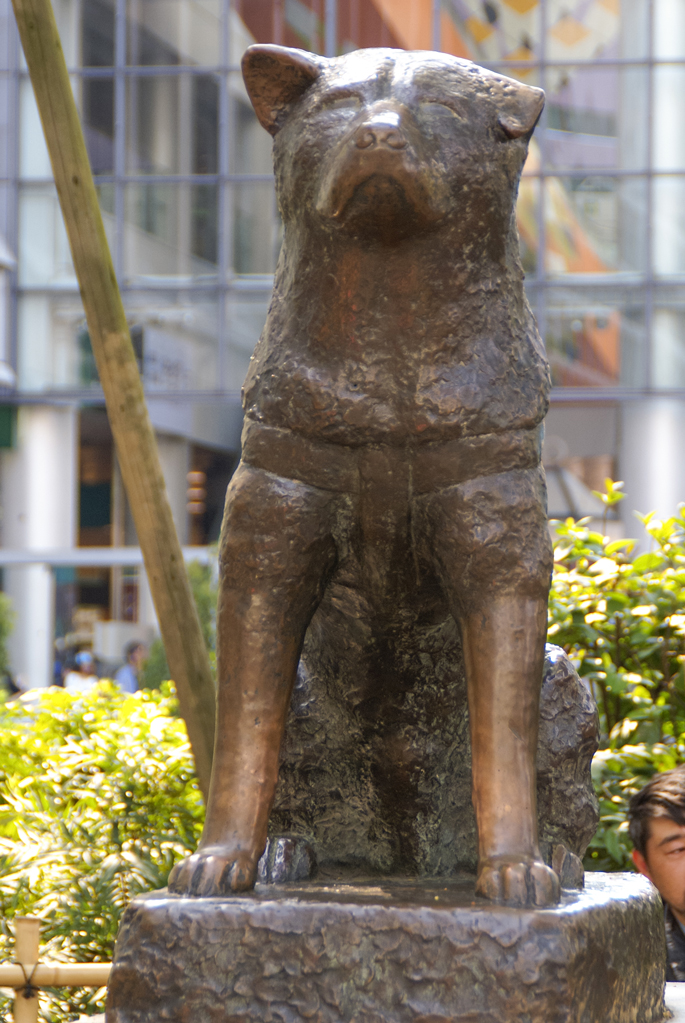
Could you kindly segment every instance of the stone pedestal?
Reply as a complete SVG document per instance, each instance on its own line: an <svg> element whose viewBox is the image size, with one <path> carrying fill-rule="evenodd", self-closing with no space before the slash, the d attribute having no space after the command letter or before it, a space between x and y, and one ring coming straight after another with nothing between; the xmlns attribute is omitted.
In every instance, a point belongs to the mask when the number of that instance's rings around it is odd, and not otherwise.
<svg viewBox="0 0 685 1023"><path fill-rule="evenodd" d="M321 880L300 885L258 886L253 894L233 898L196 900L156 893L134 900L122 920L108 996L106 1023L400 1023L656 1023L663 1018L665 947L661 904L654 888L639 875L588 874L582 892L565 892L561 906L551 910L518 910L490 904L475 897L472 879L409 879Z"/></svg>

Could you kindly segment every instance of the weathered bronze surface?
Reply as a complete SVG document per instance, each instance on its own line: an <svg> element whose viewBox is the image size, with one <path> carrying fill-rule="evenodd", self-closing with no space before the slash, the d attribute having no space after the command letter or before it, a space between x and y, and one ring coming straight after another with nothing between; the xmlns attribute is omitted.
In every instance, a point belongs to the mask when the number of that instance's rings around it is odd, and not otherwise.
<svg viewBox="0 0 685 1023"><path fill-rule="evenodd" d="M655 1023L662 1019L665 966L662 908L656 891L642 876L589 874L583 893L564 893L561 905L554 910L512 909L474 898L473 882L374 879L340 887L333 881L299 886L257 886L254 895L200 901L157 893L137 899L125 910L108 992L107 1023L359 1023Z"/></svg>
<svg viewBox="0 0 685 1023"><path fill-rule="evenodd" d="M397 866L399 841L416 852L408 867L421 875L444 876L477 870L476 822L471 796L471 758L465 680L453 671L444 682L443 703L450 712L431 717L431 742L427 745L425 728L417 730L410 715L400 720L404 742L414 761L414 800L396 804L390 818L373 782L383 772L383 747L359 729L352 711L341 699L331 699L336 679L320 662L316 675L307 670L312 660L305 650L291 704L270 826L271 835L304 837L324 870L346 864L388 874ZM539 835L544 861L558 867L565 887L582 884L582 857L598 823L598 807L590 772L591 758L597 747L599 732L596 706L586 683L580 679L562 649L549 645L546 654L541 695L537 761L537 802ZM301 843L283 838L272 843L259 880L292 880L307 877L307 854ZM460 665L460 651L447 645L442 654L454 665Z"/></svg>
<svg viewBox="0 0 685 1023"><path fill-rule="evenodd" d="M222 533L218 637L219 703L214 771L202 846L170 878L172 891L203 896L250 890L267 837L286 719L300 659L341 730L307 764L314 790L330 785L306 826L330 850L335 835L326 836L326 813L345 799L351 837L340 849L341 861L399 873L443 874L459 864L464 825L452 811L456 776L469 770L452 755L465 744L462 661L467 681L480 894L515 905L553 905L559 898L559 877L541 858L537 834L535 757L552 550L547 529L540 439L550 383L546 357L524 292L513 206L529 139L543 106L543 92L443 54L364 50L331 60L274 46L253 46L242 60L245 81L258 117L274 138L274 162L284 238L269 315L243 390L246 419L241 463L229 487ZM298 815L279 798L278 813Z"/></svg>

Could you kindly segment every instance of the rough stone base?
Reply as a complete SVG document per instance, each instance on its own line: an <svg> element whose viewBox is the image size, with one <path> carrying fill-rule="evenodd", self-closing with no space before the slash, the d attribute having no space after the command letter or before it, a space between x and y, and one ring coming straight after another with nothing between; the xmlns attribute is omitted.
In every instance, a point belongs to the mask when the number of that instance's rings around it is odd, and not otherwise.
<svg viewBox="0 0 685 1023"><path fill-rule="evenodd" d="M553 910L520 910L492 905L475 897L472 879L445 881L378 879L350 882L330 880L278 886L259 885L254 894L234 898L198 900L157 893L136 899L126 910L119 934L107 1002L106 1023L406 1023L656 1023L663 1018L665 947L661 903L650 883L635 874L588 874L583 892L565 892L562 904Z"/></svg>

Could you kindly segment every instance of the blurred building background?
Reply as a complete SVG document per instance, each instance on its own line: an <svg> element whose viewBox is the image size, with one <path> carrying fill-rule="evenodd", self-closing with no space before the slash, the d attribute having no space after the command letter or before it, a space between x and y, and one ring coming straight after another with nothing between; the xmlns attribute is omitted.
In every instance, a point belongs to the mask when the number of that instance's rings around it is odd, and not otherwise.
<svg viewBox="0 0 685 1023"><path fill-rule="evenodd" d="M242 84L238 60L250 41L277 42L335 55L364 45L442 49L545 88L549 98L535 135L520 194L519 225L528 292L549 352L555 385L545 440L552 516L596 513L592 492L608 476L624 479L629 496L613 529L637 536L633 509L672 514L685 492L685 2L675 0L53 0L83 124L105 222L139 360L181 542L202 547L217 540L225 487L238 458L241 421L239 390L266 313L280 237L271 170L271 140L256 122ZM121 482L32 90L21 54L9 0L0 0L0 534L3 588L15 601L17 623L12 643L12 666L25 687L51 683L55 636L94 644L114 657L126 638L154 629L154 613L143 573L122 548L135 544L135 533Z"/></svg>

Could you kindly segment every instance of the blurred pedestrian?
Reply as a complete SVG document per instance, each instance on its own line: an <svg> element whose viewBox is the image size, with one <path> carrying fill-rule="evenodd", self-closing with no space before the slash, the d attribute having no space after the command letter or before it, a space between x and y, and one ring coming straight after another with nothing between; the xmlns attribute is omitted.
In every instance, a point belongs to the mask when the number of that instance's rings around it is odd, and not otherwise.
<svg viewBox="0 0 685 1023"><path fill-rule="evenodd" d="M115 681L122 691L128 693L133 693L137 691L139 674L147 654L147 648L141 641L133 640L127 644L124 650L126 662L117 672L115 676Z"/></svg>
<svg viewBox="0 0 685 1023"><path fill-rule="evenodd" d="M89 691L96 685L99 680L95 670L95 666L92 654L88 651L83 650L76 654L75 661L75 668L67 672L64 682L64 686L66 690L72 693L84 693Z"/></svg>

